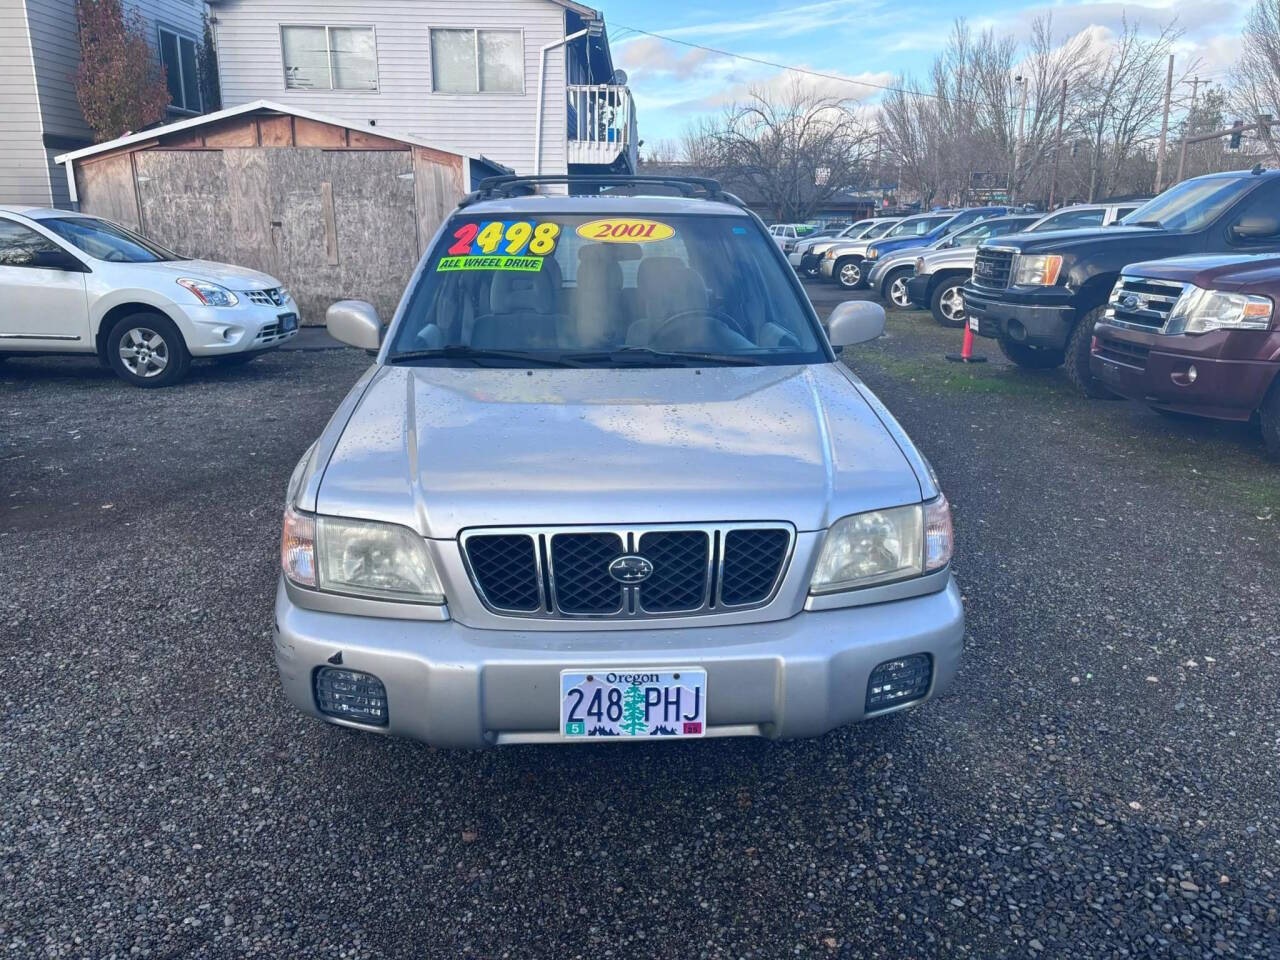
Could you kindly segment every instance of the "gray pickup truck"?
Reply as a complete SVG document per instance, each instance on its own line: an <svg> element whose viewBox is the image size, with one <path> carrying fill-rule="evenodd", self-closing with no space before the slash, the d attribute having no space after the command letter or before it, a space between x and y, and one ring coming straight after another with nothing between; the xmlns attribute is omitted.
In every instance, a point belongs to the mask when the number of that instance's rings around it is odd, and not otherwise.
<svg viewBox="0 0 1280 960"><path fill-rule="evenodd" d="M370 305L348 300L329 308L330 334L377 356L299 462L288 485L274 626L275 655L284 691L300 711L332 723L457 747L713 736L801 737L922 703L949 685L961 657L965 618L951 569L951 512L934 473L890 413L836 354L883 331L884 309L866 301L839 304L823 326L764 224L713 180L601 176L572 189L607 188L610 195L524 195L565 177L510 177L483 181L433 238L386 333ZM678 196L628 196L642 190L674 191Z"/></svg>

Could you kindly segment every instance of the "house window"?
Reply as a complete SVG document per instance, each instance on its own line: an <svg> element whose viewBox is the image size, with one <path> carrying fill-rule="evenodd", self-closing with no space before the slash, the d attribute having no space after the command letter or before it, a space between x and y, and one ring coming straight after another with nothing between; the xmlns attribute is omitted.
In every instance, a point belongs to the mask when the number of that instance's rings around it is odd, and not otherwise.
<svg viewBox="0 0 1280 960"><path fill-rule="evenodd" d="M323 89L376 91L378 87L376 43L374 28L359 26L288 25L280 27L286 89Z"/></svg>
<svg viewBox="0 0 1280 960"><path fill-rule="evenodd" d="M430 33L433 87L436 93L524 93L524 57L522 32L517 30L432 29Z"/></svg>
<svg viewBox="0 0 1280 960"><path fill-rule="evenodd" d="M164 27L158 27L160 59L165 69L167 86L171 99L170 107L187 112L198 113L202 110L198 76L196 42L194 38L177 33Z"/></svg>

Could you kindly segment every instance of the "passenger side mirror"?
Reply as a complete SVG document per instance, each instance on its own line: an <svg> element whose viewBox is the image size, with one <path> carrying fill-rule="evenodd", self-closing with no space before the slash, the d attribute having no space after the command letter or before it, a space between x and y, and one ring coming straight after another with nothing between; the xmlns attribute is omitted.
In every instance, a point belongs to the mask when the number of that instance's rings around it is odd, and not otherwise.
<svg viewBox="0 0 1280 960"><path fill-rule="evenodd" d="M868 301L846 301L837 305L829 316L827 326L828 338L832 346L837 348L869 341L882 335L885 324L885 311L879 304Z"/></svg>
<svg viewBox="0 0 1280 960"><path fill-rule="evenodd" d="M334 303L326 311L326 327L329 334L337 340L354 347L376 352L380 346L382 327L375 308L365 301L345 300Z"/></svg>
<svg viewBox="0 0 1280 960"><path fill-rule="evenodd" d="M1242 217L1231 229L1233 239L1241 240L1262 239L1269 239L1280 235L1280 217L1269 213L1250 213Z"/></svg>

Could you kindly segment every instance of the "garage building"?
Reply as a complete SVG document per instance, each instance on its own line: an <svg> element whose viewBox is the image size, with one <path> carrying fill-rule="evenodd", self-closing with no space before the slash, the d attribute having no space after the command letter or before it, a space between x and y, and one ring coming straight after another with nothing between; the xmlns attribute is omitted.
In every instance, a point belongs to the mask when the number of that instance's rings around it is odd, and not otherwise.
<svg viewBox="0 0 1280 960"><path fill-rule="evenodd" d="M66 168L71 199L79 211L102 216L135 230L186 257L215 260L261 270L282 280L293 293L306 323L322 323L328 304L346 298L369 300L388 321L415 266L439 225L475 180L510 171L490 161L400 135L265 101L255 102L144 131L57 157Z"/></svg>

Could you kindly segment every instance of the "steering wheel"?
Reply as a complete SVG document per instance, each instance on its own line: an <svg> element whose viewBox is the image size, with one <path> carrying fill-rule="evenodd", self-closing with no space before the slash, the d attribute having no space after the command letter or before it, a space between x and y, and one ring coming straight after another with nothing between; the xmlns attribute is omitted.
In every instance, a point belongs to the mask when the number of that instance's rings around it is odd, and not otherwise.
<svg viewBox="0 0 1280 960"><path fill-rule="evenodd" d="M735 319L722 311L705 308L694 308L677 312L656 325L650 335L650 345L662 345L661 349L680 348L706 351L708 343L719 343L719 338L726 330L740 336ZM677 333L676 343L663 346L662 342L668 333Z"/></svg>

